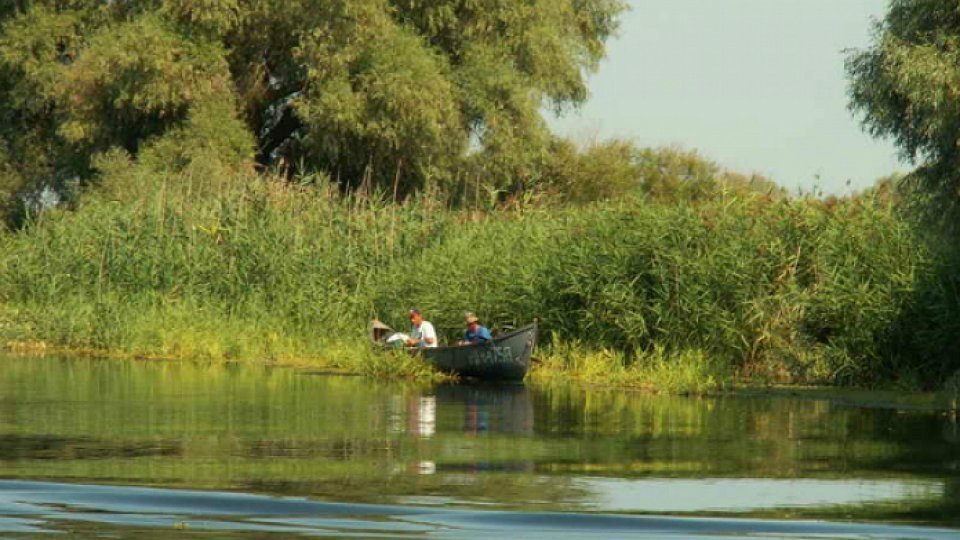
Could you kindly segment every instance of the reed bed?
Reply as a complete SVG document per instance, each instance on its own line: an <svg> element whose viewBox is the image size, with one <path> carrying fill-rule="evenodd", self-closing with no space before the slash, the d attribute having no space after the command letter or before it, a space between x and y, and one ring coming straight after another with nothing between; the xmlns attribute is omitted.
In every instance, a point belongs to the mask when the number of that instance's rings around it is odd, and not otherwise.
<svg viewBox="0 0 960 540"><path fill-rule="evenodd" d="M777 199L749 194L667 205L640 196L583 206L536 203L496 209L452 209L438 197L424 195L398 204L261 178L205 189L189 178L149 178L135 199L113 200L101 194L83 198L76 209L47 211L22 231L0 235L0 332L8 341L37 340L65 348L120 352L131 355L309 364L377 375L430 377L415 366L369 354L365 331L372 316L402 328L406 309L418 305L450 341L456 338L463 310L475 311L489 326L520 325L538 318L544 331L543 362L533 377L561 377L677 391L711 391L736 380L873 385L900 382L927 387L960 367L957 331L960 309L957 260L948 247L929 240L886 200L856 197L829 204L816 199Z"/></svg>

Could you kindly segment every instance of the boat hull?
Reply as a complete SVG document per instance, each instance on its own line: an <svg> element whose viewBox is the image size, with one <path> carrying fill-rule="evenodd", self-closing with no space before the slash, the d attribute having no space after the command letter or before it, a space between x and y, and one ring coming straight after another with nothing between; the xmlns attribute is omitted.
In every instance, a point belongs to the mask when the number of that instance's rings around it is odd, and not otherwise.
<svg viewBox="0 0 960 540"><path fill-rule="evenodd" d="M488 342L480 344L422 349L421 353L425 360L443 372L456 374L463 377L487 380L518 381L523 379L530 367L533 349L537 338L537 326L534 324L497 337Z"/></svg>

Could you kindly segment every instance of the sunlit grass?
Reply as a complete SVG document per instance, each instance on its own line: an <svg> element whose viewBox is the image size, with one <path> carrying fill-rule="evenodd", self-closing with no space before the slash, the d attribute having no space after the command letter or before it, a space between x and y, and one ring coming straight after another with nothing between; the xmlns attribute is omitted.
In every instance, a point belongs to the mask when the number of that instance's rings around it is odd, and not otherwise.
<svg viewBox="0 0 960 540"><path fill-rule="evenodd" d="M175 176L145 183L141 199L121 203L89 195L76 210L49 210L23 231L0 235L0 333L5 341L42 342L61 348L117 352L125 355L310 365L378 376L433 377L420 361L373 354L363 341L371 317L405 329L405 310L418 305L451 343L462 329L462 311L475 311L488 326L521 325L539 318L541 329L558 337L534 377L558 373L591 382L655 388L662 391L702 393L724 388L733 376L757 377L766 381L872 384L908 379L921 386L959 368L958 359L943 352L957 337L949 321L960 318L954 263L924 241L911 223L883 200L851 199L829 204L813 199L786 200L750 195L667 205L638 198L574 207L538 203L502 209L450 209L427 194L398 205L260 178L218 188L218 195L199 197L178 189Z"/></svg>
<svg viewBox="0 0 960 540"><path fill-rule="evenodd" d="M656 347L649 352L644 352L629 356L622 352L609 349L591 350L577 344L555 343L536 365L530 376L531 380L547 384L555 382L577 382L590 385L607 385L639 389L650 392L681 394L708 394L724 390L731 385L733 374L730 363L699 350L689 349L676 352L668 352L662 347Z"/></svg>

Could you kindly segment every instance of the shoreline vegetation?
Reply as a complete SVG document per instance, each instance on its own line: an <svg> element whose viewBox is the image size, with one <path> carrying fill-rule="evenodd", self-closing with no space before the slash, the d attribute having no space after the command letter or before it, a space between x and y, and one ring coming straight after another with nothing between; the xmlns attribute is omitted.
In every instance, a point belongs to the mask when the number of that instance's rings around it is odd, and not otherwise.
<svg viewBox="0 0 960 540"><path fill-rule="evenodd" d="M437 380L437 375L408 356L375 354L365 338L369 320L375 316L400 327L408 305L419 305L449 341L458 334L462 310L469 308L494 327L540 319L543 332L531 380L547 384L559 380L677 393L712 393L739 384L813 384L934 389L959 366L952 349L958 300L947 293L955 282L955 262L882 190L843 199L796 198L717 183L709 196L695 198L634 192L614 200L575 204L545 196L535 200L454 203L428 191L398 204L376 195L343 194L327 183L294 185L284 178L257 175L204 184L185 174L140 175L136 197L103 190L81 196L71 208L46 209L21 230L0 234L0 336L13 352L74 351L125 357L261 362L369 375ZM122 167L111 174L136 172Z"/></svg>
<svg viewBox="0 0 960 540"><path fill-rule="evenodd" d="M542 111L568 112L588 100L587 75L597 69L628 5L620 0L504 2L485 7L395 0L248 2L35 2L0 2L0 343L15 349L98 351L111 355L303 364L377 376L435 378L411 358L374 355L364 336L373 317L399 328L409 306L419 306L450 342L460 329L460 313L470 309L491 327L540 320L544 335L532 381L570 380L671 392L713 392L738 382L936 389L960 389L960 251L956 246L958 166L956 68L954 11L914 0L893 2L870 49L847 54L851 106L872 135L889 137L918 167L905 178L891 177L860 194L841 197L791 196L767 178L727 171L691 151L642 148L622 139L580 145L551 133Z"/></svg>

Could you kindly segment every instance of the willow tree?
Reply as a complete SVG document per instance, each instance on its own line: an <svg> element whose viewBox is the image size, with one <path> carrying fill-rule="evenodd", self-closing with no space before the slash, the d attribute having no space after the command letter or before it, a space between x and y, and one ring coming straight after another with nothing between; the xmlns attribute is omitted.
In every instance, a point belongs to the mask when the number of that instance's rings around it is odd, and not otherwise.
<svg viewBox="0 0 960 540"><path fill-rule="evenodd" d="M910 176L920 193L927 195L940 209L947 208L957 209L960 202L960 4L955 0L893 0L884 19L877 23L874 40L868 49L853 52L847 59L847 70L851 80L851 108L861 114L865 125L872 135L893 139L905 157L919 166Z"/></svg>
<svg viewBox="0 0 960 540"><path fill-rule="evenodd" d="M240 165L254 161L292 171L322 171L349 187L363 182L407 192L431 181L449 182L471 162L496 183L534 175L551 141L540 114L545 104L561 110L581 104L587 96L584 75L596 67L624 6L621 0L271 0L148 0L140 1L0 0L0 180L65 191L94 177L93 158L120 148L132 158L174 168L188 166L200 157Z"/></svg>
<svg viewBox="0 0 960 540"><path fill-rule="evenodd" d="M5 119L0 135L6 163L0 163L0 171L6 171L7 217L14 220L39 199L62 199L95 175L92 165L95 156L118 149L138 158L149 157L172 169L185 167L198 157L236 167L253 156L253 138L236 113L237 102L224 46L217 40L188 36L160 11L135 10L132 3L52 2L24 2L0 27L0 113Z"/></svg>
<svg viewBox="0 0 960 540"><path fill-rule="evenodd" d="M400 179L400 189L411 189L429 180L448 181L469 152L491 181L507 182L534 171L547 149L549 137L540 113L545 103L560 109L581 104L587 96L584 74L596 68L624 6L621 0L532 0L524 3L493 0L296 0L241 3L239 24L227 40L231 45L230 61L244 101L247 123L260 135L259 160L264 163L304 164L327 171L345 183L356 183L366 178L385 187Z"/></svg>

